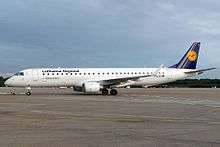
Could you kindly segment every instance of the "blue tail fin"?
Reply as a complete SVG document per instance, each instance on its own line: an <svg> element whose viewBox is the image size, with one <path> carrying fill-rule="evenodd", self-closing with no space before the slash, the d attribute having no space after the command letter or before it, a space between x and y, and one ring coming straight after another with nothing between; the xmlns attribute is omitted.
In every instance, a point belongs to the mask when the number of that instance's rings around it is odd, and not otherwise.
<svg viewBox="0 0 220 147"><path fill-rule="evenodd" d="M171 68L186 69L196 69L197 62L199 53L200 46L200 42L194 42L187 52L186 53L179 62L179 63L176 64L172 66L169 67Z"/></svg>

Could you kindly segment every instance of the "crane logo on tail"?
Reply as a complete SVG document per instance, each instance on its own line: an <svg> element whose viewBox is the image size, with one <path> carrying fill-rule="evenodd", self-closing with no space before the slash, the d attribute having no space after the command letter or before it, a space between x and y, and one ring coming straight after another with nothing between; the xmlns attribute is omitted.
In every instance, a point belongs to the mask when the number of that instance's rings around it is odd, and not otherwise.
<svg viewBox="0 0 220 147"><path fill-rule="evenodd" d="M188 56L188 60L192 62L197 60L197 56L198 56L196 52L195 51L191 51L189 52L187 58Z"/></svg>

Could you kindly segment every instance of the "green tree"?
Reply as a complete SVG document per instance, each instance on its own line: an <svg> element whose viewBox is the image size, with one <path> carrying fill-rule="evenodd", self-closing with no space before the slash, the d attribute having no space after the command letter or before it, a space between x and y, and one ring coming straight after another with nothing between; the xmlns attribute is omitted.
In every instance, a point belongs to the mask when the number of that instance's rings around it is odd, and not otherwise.
<svg viewBox="0 0 220 147"><path fill-rule="evenodd" d="M5 79L2 77L0 77L0 87L4 87L5 85L4 86Z"/></svg>

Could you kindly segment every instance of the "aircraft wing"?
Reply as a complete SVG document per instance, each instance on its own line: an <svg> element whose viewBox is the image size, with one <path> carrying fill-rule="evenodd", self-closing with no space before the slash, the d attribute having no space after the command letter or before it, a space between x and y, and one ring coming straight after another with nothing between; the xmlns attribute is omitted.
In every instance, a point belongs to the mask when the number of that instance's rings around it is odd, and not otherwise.
<svg viewBox="0 0 220 147"><path fill-rule="evenodd" d="M185 74L201 74L205 71L213 70L217 68L210 68L206 69L196 70L185 72Z"/></svg>
<svg viewBox="0 0 220 147"><path fill-rule="evenodd" d="M164 65L162 65L151 75L147 75L137 76L127 77L119 78L104 80L98 82L102 82L100 83L105 86L118 85L122 83L125 83L129 81L130 80L134 81L140 79L138 78L143 78L157 76L157 74L158 74L160 70L164 68Z"/></svg>
<svg viewBox="0 0 220 147"><path fill-rule="evenodd" d="M117 85L121 83L126 82L130 80L135 80L133 81L140 79L138 78L143 78L153 76L151 75L145 75L141 76L139 76L127 77L119 78L111 79L98 81L102 83L101 84L105 86L110 85Z"/></svg>

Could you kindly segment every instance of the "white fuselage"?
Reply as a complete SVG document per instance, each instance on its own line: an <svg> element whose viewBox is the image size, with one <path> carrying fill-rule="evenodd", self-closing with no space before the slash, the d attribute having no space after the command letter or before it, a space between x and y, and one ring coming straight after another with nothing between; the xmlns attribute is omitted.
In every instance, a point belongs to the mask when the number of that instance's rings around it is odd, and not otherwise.
<svg viewBox="0 0 220 147"><path fill-rule="evenodd" d="M12 76L9 80L6 81L7 86L18 87L65 87L82 86L83 83L88 82L92 82L122 78L131 77L135 77L140 76L143 77L136 80L129 80L123 83L123 82L118 85L118 87L129 86L150 86L174 81L188 77L189 75L185 74L185 72L193 70L187 69L163 68L158 71L158 68L40 68L38 69L28 69L21 71L16 75Z"/></svg>

